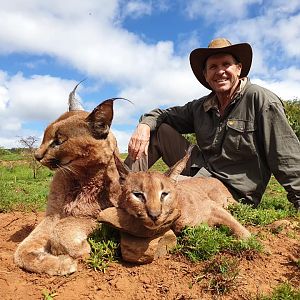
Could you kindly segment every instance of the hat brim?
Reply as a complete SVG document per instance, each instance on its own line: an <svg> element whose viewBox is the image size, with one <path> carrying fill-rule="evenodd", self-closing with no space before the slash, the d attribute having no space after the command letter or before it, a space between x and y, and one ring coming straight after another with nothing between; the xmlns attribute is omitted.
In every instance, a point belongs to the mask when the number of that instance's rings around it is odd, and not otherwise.
<svg viewBox="0 0 300 300"><path fill-rule="evenodd" d="M200 83L207 88L211 90L211 88L205 79L203 71L204 69L204 65L208 57L221 53L231 54L242 64L242 68L240 76L243 77L247 76L250 70L252 62L252 50L251 46L247 43L241 43L237 44L228 46L220 48L198 48L192 51L190 55L190 64L194 74Z"/></svg>

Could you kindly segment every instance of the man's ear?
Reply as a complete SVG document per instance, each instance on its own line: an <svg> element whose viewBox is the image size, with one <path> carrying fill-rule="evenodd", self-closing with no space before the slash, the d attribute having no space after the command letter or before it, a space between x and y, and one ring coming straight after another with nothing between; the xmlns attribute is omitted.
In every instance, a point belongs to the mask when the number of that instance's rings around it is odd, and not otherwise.
<svg viewBox="0 0 300 300"><path fill-rule="evenodd" d="M96 107L88 116L86 120L93 135L96 139L105 139L107 136L109 132L113 117L113 100L115 99L108 99L103 102Z"/></svg>
<svg viewBox="0 0 300 300"><path fill-rule="evenodd" d="M237 65L238 65L240 73L238 74L239 76L240 77L242 69L242 63L238 63Z"/></svg>

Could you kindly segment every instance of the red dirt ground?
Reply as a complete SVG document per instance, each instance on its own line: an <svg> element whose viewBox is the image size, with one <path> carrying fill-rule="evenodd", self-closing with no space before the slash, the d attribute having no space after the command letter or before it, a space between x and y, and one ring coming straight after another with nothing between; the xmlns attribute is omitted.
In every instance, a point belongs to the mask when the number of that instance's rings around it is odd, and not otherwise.
<svg viewBox="0 0 300 300"><path fill-rule="evenodd" d="M208 278L203 275L203 271L208 262L192 263L182 257L174 255L167 256L147 265L131 265L120 262L112 264L105 273L97 272L88 268L85 262L80 262L78 271L70 276L54 277L25 272L13 264L13 254L18 244L25 238L41 219L44 214L14 212L0 215L0 300L7 300L24 300L47 299L43 294L44 290L53 294L54 300L83 299L93 299L97 300L104 299L124 300L155 299L185 300L189 299L253 299L261 293L269 293L279 284L288 281L295 287L299 287L300 269L297 263L300 251L300 230L298 225L290 221L282 224L286 227L279 233L274 234L270 228L248 228L253 232L259 233L266 248L266 253L251 255L244 254L241 258L227 253L219 256L229 255L231 259L237 259L239 266L239 274L231 291L225 295L220 295L208 290Z"/></svg>

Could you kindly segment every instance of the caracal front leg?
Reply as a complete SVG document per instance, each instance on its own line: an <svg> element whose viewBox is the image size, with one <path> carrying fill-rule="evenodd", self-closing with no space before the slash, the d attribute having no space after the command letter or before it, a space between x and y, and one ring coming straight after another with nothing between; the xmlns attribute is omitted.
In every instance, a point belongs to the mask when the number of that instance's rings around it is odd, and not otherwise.
<svg viewBox="0 0 300 300"><path fill-rule="evenodd" d="M56 256L50 253L50 249L49 245L50 237L56 225L59 221L59 216L47 216L18 246L14 255L14 260L17 265L22 268L28 271L38 273L45 273L51 275L63 275L72 273L77 270L77 263L71 257L64 255Z"/></svg>
<svg viewBox="0 0 300 300"><path fill-rule="evenodd" d="M58 222L53 230L50 240L51 240L51 252L56 255L66 254L72 257L72 258L87 257L89 256L91 250L87 238L95 229L97 226L97 221L91 218L83 217L77 217L69 216L62 219Z"/></svg>

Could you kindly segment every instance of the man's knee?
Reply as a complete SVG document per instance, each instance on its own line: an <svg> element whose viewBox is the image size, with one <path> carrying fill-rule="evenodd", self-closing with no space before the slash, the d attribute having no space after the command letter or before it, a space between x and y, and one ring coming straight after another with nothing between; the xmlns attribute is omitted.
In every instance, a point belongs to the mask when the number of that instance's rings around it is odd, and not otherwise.
<svg viewBox="0 0 300 300"><path fill-rule="evenodd" d="M177 131L169 125L165 123L162 123L157 130L157 135L160 136L164 136L167 135L168 137L171 132L173 133Z"/></svg>

